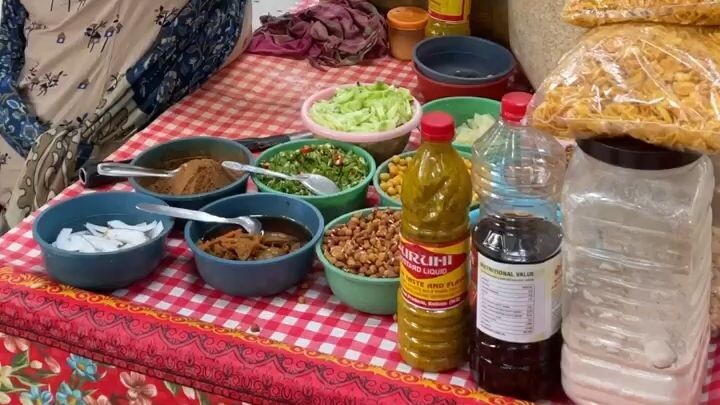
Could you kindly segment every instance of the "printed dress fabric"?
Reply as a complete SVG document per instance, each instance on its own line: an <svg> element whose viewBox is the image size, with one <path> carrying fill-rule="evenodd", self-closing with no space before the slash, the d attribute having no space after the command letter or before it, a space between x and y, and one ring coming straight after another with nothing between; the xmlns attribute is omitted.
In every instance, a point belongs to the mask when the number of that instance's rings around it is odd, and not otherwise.
<svg viewBox="0 0 720 405"><path fill-rule="evenodd" d="M4 0L0 25L0 210L0 234L56 195L75 180L77 169L88 159L103 159L166 109L197 88L248 45L250 37L251 2L247 0L167 0L157 1L135 0Z"/></svg>
<svg viewBox="0 0 720 405"><path fill-rule="evenodd" d="M157 378L101 363L45 345L20 338L0 333L0 405L10 404L27 405L134 405L170 404L177 405L242 404L240 402Z"/></svg>

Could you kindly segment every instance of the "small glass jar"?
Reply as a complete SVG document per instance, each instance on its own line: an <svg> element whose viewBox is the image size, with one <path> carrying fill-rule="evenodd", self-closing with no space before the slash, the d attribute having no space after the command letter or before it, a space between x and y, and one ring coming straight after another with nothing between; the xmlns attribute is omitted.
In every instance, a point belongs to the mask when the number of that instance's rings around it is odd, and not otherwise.
<svg viewBox="0 0 720 405"><path fill-rule="evenodd" d="M397 7L390 10L387 15L389 30L389 34L390 50L393 57L399 60L412 60L413 56L413 50L416 44L424 39L425 35L425 28L428 20L428 16L426 11L420 8L414 7Z"/></svg>

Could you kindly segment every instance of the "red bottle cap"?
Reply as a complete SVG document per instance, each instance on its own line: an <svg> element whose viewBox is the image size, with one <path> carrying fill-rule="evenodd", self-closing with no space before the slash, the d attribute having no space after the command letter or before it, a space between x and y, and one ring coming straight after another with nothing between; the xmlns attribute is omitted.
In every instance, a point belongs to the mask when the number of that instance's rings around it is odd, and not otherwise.
<svg viewBox="0 0 720 405"><path fill-rule="evenodd" d="M532 97L531 93L521 92L511 92L503 95L501 102L501 116L506 121L514 123L519 123L524 117Z"/></svg>
<svg viewBox="0 0 720 405"><path fill-rule="evenodd" d="M421 120L421 134L422 140L437 142L449 142L453 140L455 133L455 126L453 117L451 115L444 112L429 112L431 113L424 114Z"/></svg>

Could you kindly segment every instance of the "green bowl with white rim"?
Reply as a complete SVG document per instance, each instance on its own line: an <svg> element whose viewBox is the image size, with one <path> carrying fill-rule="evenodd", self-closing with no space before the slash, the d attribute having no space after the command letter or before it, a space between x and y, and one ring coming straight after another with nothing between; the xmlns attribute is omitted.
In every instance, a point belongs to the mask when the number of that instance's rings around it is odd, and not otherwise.
<svg viewBox="0 0 720 405"><path fill-rule="evenodd" d="M326 279L334 295L342 302L352 308L362 312L377 315L390 315L396 313L397 303L397 291L400 285L399 277L391 278L373 278L357 275L346 271L332 264L325 256L322 249L325 236L316 244L316 254L324 268ZM324 231L324 236L331 230L347 223L356 214L367 215L375 210L389 209L394 210L400 210L396 207L378 207L364 209L348 213L339 217L327 224Z"/></svg>
<svg viewBox="0 0 720 405"><path fill-rule="evenodd" d="M262 175L253 174L252 179L259 191L291 195L306 201L316 207L322 214L326 223L346 213L366 207L367 191L376 170L376 165L374 159L368 152L357 146L347 143L323 139L304 139L281 144L268 149L258 156L255 165L260 166L280 152L298 150L307 145L313 145L330 144L346 152L350 151L360 156L367 164L368 173L359 183L338 193L325 196L310 195L308 196L283 193L270 187L261 180Z"/></svg>
<svg viewBox="0 0 720 405"><path fill-rule="evenodd" d="M388 167L394 156L383 162L377 169L372 179L374 187L379 196L381 206L390 207L401 207L402 205L399 198L396 199L392 197L383 190L380 185L380 175L384 173L388 173L389 169ZM456 146L455 148L464 159L471 159L471 154L461 151ZM415 155L416 151L409 151L396 156L405 157ZM478 202L471 205L470 209L477 208Z"/></svg>
<svg viewBox="0 0 720 405"><path fill-rule="evenodd" d="M450 114L454 119L456 128L475 116L475 114L488 114L494 117L496 121L499 119L500 113L501 103L495 100L478 97L448 97L434 100L423 105L422 109L424 114L430 112L444 112ZM453 143L455 148L462 152L471 154L473 146Z"/></svg>

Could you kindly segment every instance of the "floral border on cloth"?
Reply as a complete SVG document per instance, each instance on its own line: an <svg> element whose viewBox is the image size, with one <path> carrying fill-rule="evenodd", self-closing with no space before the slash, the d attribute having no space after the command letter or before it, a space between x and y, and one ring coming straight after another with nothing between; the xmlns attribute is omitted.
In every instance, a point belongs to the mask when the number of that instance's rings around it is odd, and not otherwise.
<svg viewBox="0 0 720 405"><path fill-rule="evenodd" d="M448 384L444 384L407 374L312 351L153 309L110 296L96 294L53 282L44 276L16 271L7 267L0 270L0 331L34 341L94 360L236 400L254 403L335 403L453 404L466 403L502 405L527 405L531 403Z"/></svg>
<svg viewBox="0 0 720 405"><path fill-rule="evenodd" d="M121 369L37 343L32 343L24 339L0 333L0 405L10 404L33 405L139 405L165 404L192 405L227 404L237 403L232 400L131 371Z"/></svg>

